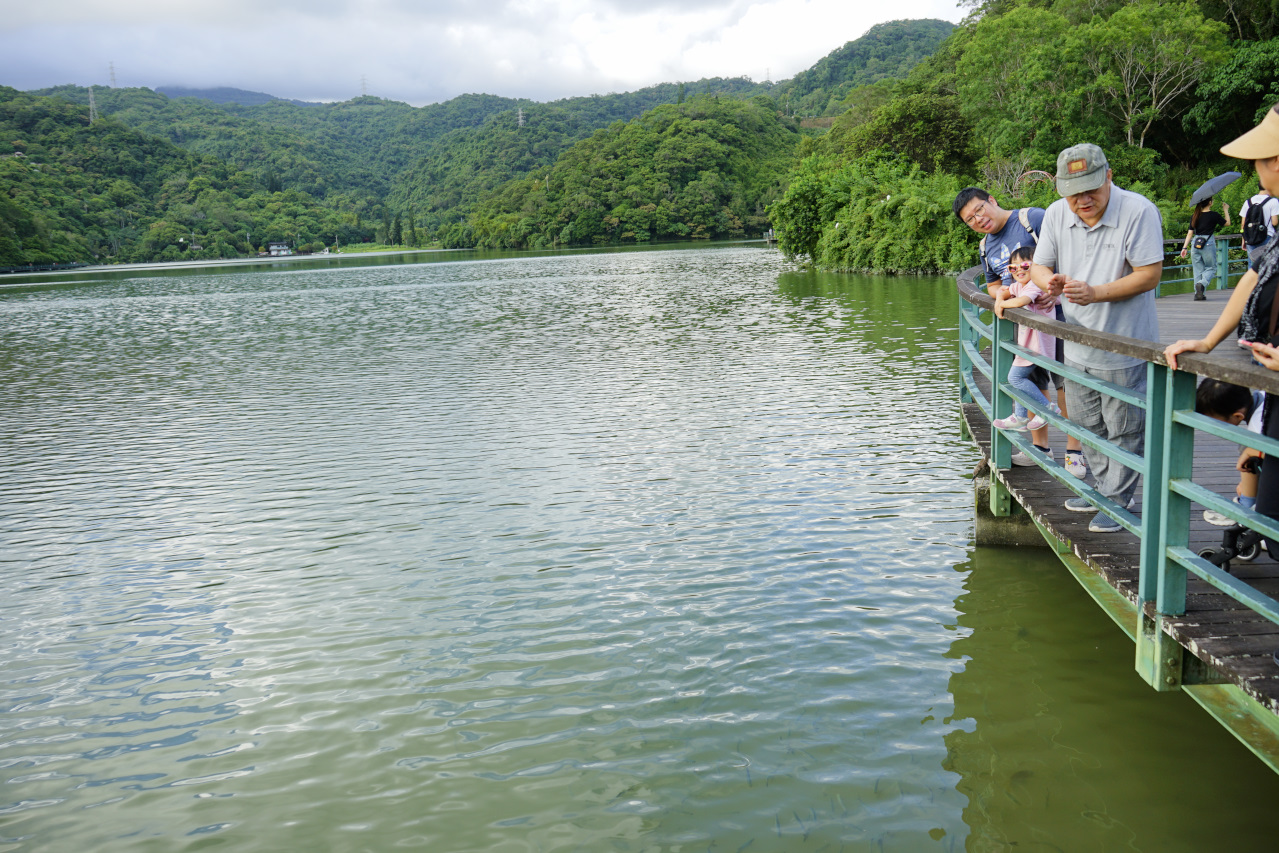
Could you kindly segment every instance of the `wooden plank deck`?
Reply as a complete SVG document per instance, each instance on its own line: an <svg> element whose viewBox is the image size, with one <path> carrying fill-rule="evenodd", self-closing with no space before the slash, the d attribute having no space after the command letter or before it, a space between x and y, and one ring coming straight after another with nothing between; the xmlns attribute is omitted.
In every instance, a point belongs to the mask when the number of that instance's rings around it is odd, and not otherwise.
<svg viewBox="0 0 1279 853"><path fill-rule="evenodd" d="M1215 670L1223 680L1235 683L1265 707L1279 715L1279 666L1272 655L1279 650L1279 626L1257 615L1192 575L1188 579L1186 615L1164 623L1169 634L1197 658ZM1068 545L1074 553L1136 607L1138 600L1139 546L1137 537L1127 532L1093 533L1087 530L1093 514L1069 512L1062 503L1074 494L1038 467L1013 467L1000 474L1014 497L1038 523ZM1210 329L1232 291L1209 291L1207 302L1194 302L1190 294L1163 297L1157 300L1162 341L1169 342L1182 338L1199 338ZM1196 435L1194 481L1228 498L1233 495L1239 478L1235 466L1240 450L1237 445L1202 433ZM1255 562L1232 561L1231 574L1266 594L1279 599L1279 564L1264 550ZM1192 507L1191 550L1220 546L1224 528L1213 526L1202 520L1202 507ZM985 459L990 459L990 429L988 419L976 404L967 404L962 413ZM1212 360L1247 362L1247 357L1234 343L1233 337L1220 345ZM1050 442L1060 463L1065 445L1065 435L1050 428ZM1136 513L1141 512L1139 492Z"/></svg>

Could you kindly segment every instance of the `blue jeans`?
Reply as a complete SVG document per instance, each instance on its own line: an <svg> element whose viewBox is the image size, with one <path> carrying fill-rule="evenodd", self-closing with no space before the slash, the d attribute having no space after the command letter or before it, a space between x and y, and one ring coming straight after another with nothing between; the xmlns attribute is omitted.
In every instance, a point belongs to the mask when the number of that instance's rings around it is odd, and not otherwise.
<svg viewBox="0 0 1279 853"><path fill-rule="evenodd" d="M1264 243L1262 246L1243 246L1248 256L1248 269L1252 270L1256 269L1256 265L1260 256L1260 250L1264 247Z"/></svg>
<svg viewBox="0 0 1279 853"><path fill-rule="evenodd" d="M1068 380L1065 391L1071 421L1127 451L1141 456L1144 449L1145 411ZM1135 494L1139 478L1138 473L1085 446L1084 451L1088 466L1094 474L1097 491L1124 507ZM1144 393L1146 389L1147 367L1145 363L1117 370L1089 368L1067 359L1066 365L1102 380Z"/></svg>
<svg viewBox="0 0 1279 853"><path fill-rule="evenodd" d="M1212 282L1216 275L1216 265L1215 242L1210 239L1203 249L1191 249L1191 255L1193 271L1194 286L1197 293L1202 293Z"/></svg>
<svg viewBox="0 0 1279 853"><path fill-rule="evenodd" d="M1033 399L1040 400L1046 405L1049 401L1043 393L1029 378L1035 367L1034 365L1019 366L1014 365L1010 368L1008 381L1011 386L1025 393ZM1021 402L1014 399L1014 414L1021 419L1027 416L1028 410Z"/></svg>

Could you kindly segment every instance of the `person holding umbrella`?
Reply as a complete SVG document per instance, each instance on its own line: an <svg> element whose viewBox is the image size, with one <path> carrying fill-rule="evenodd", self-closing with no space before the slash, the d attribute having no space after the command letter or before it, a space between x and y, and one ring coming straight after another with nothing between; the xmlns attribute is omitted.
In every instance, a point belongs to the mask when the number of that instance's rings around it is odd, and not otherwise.
<svg viewBox="0 0 1279 853"><path fill-rule="evenodd" d="M1206 301L1205 292L1208 284L1216 277L1216 259L1214 233L1222 226L1229 227L1231 223L1228 205L1223 201L1222 208L1224 216L1211 210L1213 198L1210 196L1198 202L1192 215L1190 225L1180 256L1184 258L1190 251L1192 261L1195 301Z"/></svg>

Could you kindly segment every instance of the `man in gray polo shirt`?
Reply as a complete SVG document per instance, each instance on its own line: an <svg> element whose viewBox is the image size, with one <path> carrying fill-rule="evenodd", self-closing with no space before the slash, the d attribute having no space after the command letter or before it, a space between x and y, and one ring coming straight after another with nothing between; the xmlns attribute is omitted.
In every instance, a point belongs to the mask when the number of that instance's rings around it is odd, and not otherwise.
<svg viewBox="0 0 1279 853"><path fill-rule="evenodd" d="M1090 329L1150 341L1159 338L1153 291L1159 282L1164 254L1162 224L1158 209L1145 197L1114 186L1108 162L1099 146L1084 143L1063 150L1057 159L1057 190L1062 197L1047 209L1034 258L1031 278L1041 289L1061 296L1065 321ZM1138 455L1144 447L1145 412L1074 382L1066 381L1066 395L1071 421ZM1143 392L1146 385L1146 362L1066 341L1064 353L1066 365L1106 381ZM1087 464L1094 473L1097 491L1124 507L1131 505L1139 474L1086 447ZM1088 528L1095 532L1113 532L1122 528L1103 513L1097 513ZM1071 498L1065 505L1073 511L1092 512L1096 509L1084 498Z"/></svg>

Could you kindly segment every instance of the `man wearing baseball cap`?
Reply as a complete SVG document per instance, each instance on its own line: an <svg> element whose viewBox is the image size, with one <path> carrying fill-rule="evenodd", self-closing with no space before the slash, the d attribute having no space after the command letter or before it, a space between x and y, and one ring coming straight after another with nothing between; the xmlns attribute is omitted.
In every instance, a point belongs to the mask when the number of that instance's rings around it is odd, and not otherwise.
<svg viewBox="0 0 1279 853"><path fill-rule="evenodd" d="M1048 207L1034 258L1031 278L1042 290L1063 296L1062 306L1066 322L1094 330L1150 341L1159 339L1153 292L1159 281L1164 257L1162 221L1157 208L1143 196L1114 186L1108 161L1099 146L1085 143L1066 148L1058 156L1056 182L1060 199ZM1067 379L1066 396L1072 422L1139 456L1144 448L1145 411ZM1145 361L1065 341L1065 364L1101 380L1143 392L1147 383ZM1094 472L1096 490L1122 507L1131 507L1139 475L1098 452L1085 448L1088 466ZM1106 514L1098 512L1088 527L1093 532L1114 532L1123 528ZM1066 501L1068 510L1093 513L1096 508L1082 497Z"/></svg>

